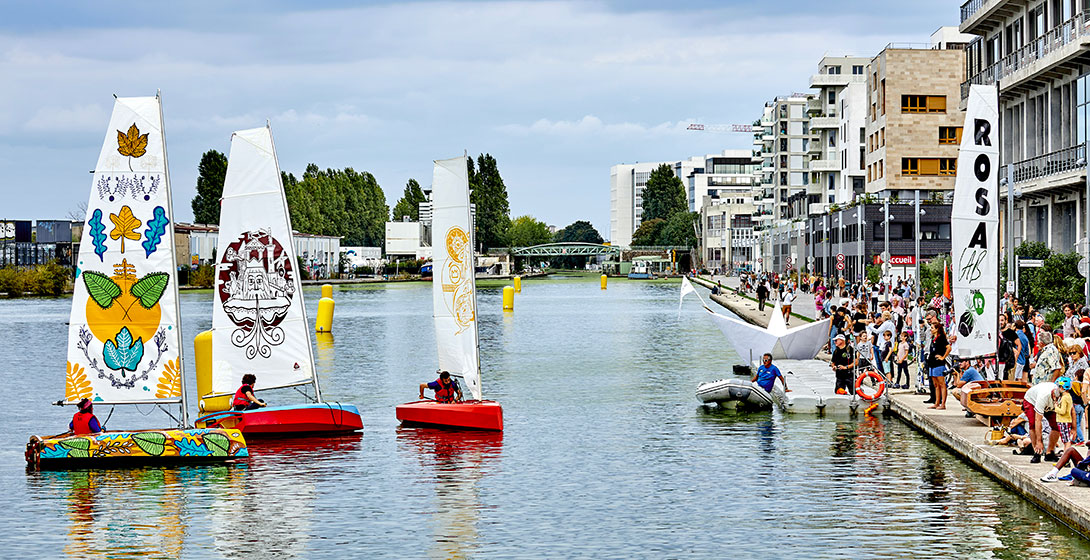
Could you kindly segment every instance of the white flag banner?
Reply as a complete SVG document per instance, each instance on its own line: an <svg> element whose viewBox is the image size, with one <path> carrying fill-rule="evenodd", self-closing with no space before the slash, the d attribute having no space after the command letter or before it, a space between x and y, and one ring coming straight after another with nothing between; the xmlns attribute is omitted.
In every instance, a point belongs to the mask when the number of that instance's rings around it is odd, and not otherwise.
<svg viewBox="0 0 1090 560"><path fill-rule="evenodd" d="M997 346L998 251L998 199L999 143L998 99L995 87L973 85L970 90L957 167L952 216L952 295L957 324L956 331L959 355L963 358L995 354Z"/></svg>

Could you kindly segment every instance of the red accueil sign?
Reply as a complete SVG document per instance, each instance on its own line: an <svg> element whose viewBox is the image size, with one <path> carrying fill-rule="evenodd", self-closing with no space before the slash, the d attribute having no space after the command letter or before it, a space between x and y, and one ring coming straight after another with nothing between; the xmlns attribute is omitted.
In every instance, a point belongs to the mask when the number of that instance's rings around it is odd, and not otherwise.
<svg viewBox="0 0 1090 560"><path fill-rule="evenodd" d="M911 255L906 256L890 256L890 264L893 266L914 266L916 263L915 256ZM876 255L874 258L874 264L881 264L882 262L881 257Z"/></svg>

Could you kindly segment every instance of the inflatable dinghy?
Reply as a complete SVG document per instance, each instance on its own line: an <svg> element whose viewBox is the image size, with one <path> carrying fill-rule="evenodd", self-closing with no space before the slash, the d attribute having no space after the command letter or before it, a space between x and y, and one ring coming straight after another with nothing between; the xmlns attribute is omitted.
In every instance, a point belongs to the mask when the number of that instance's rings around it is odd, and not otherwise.
<svg viewBox="0 0 1090 560"><path fill-rule="evenodd" d="M772 407L773 401L771 394L755 383L747 380L731 379L723 379L700 384L697 389L696 396L703 403L723 403L733 401L737 401L739 405L754 408L768 409Z"/></svg>

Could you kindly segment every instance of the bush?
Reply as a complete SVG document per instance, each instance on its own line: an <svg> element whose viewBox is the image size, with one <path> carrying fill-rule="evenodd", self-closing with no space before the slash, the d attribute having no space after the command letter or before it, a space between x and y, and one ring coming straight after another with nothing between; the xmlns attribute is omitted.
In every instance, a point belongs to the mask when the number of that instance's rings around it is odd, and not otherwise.
<svg viewBox="0 0 1090 560"><path fill-rule="evenodd" d="M209 264L205 264L199 266L196 270L192 271L189 276L189 285L191 286L203 288L212 288L215 280L215 267Z"/></svg>
<svg viewBox="0 0 1090 560"><path fill-rule="evenodd" d="M58 296L64 293L69 284L71 274L69 270L53 261L49 263L32 267L20 268L10 265L0 269L0 292L6 292L9 297L19 297L26 294L30 294L42 296Z"/></svg>

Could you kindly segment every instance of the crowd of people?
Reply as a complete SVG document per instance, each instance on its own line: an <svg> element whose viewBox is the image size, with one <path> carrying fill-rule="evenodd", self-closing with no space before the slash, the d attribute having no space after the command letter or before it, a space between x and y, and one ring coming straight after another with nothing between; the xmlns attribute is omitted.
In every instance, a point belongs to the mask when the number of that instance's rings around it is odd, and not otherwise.
<svg viewBox="0 0 1090 560"><path fill-rule="evenodd" d="M895 280L889 289L881 282L855 282L804 275L788 278L766 273L742 273L738 290L756 295L760 310L771 300L779 299L783 306L794 303L799 292L813 294L815 317L829 321L828 349L836 379L836 393L851 393L860 371L875 368L894 389L913 389L926 396L929 409L947 409L949 394L970 418L969 395L995 381L1020 381L1030 385L1022 401L1022 414L1010 422L998 442L1017 446L1014 453L1028 455L1032 463L1053 462L1052 469L1041 478L1046 482L1075 478L1090 482L1090 459L1075 448L1084 443L1087 428L1084 404L1090 396L1090 309L1070 303L1063 306L1063 318L1059 325L1050 325L1042 312L1006 293L999 302L999 339L994 357L960 360L952 304L943 294L920 294L912 278ZM1072 465L1072 474L1060 477L1059 470Z"/></svg>

